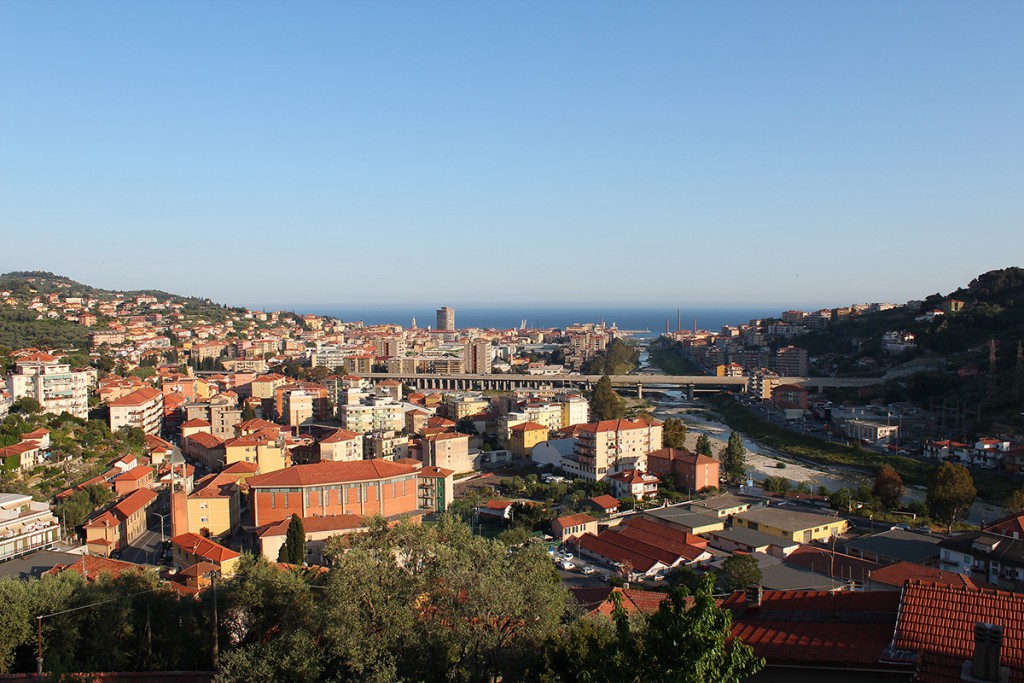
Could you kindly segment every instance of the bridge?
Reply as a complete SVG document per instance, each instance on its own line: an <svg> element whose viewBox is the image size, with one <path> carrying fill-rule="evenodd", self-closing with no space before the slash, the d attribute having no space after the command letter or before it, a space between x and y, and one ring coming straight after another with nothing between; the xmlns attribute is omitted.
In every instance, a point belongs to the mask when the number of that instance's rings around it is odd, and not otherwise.
<svg viewBox="0 0 1024 683"><path fill-rule="evenodd" d="M571 389L590 388L601 379L603 375L559 374L537 375L499 374L451 374L447 375L420 373L362 373L365 378L376 381L389 379L402 382L418 389L508 391L549 386ZM644 388L684 390L691 400L695 390L719 391L737 388L746 391L749 377L724 377L700 375L684 375L636 374L632 375L610 375L609 379L613 387L635 389L641 398ZM880 383L880 379L846 378L813 378L794 377L784 378L786 383L802 385L818 391L831 387L862 387Z"/></svg>

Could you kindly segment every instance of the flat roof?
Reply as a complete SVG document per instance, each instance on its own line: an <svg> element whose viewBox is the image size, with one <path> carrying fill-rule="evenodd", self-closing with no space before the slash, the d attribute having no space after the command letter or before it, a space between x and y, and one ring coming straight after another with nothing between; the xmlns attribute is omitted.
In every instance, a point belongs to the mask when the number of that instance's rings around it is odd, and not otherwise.
<svg viewBox="0 0 1024 683"><path fill-rule="evenodd" d="M724 520L716 516L691 511L683 507L676 507L675 506L643 511L642 515L647 515L664 521L690 528L702 527L711 524L720 524L724 526Z"/></svg>
<svg viewBox="0 0 1024 683"><path fill-rule="evenodd" d="M797 531L847 521L841 518L810 512L801 511L778 507L765 507L767 508L754 509L734 515L735 518L747 521L766 524L785 531Z"/></svg>
<svg viewBox="0 0 1024 683"><path fill-rule="evenodd" d="M939 555L939 549L938 545L943 539L924 534L907 531L900 529L895 529L849 541L845 545L845 549L852 549L902 561L919 562Z"/></svg>
<svg viewBox="0 0 1024 683"><path fill-rule="evenodd" d="M744 527L732 527L734 528L721 531L709 532L709 534L716 538L720 538L753 547L759 547L768 545L785 546L799 545L796 541L792 541Z"/></svg>

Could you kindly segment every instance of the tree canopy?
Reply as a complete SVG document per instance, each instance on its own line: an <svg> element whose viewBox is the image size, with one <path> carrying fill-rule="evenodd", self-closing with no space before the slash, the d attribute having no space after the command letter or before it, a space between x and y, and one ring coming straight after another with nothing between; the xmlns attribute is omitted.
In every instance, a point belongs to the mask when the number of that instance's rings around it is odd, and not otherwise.
<svg viewBox="0 0 1024 683"><path fill-rule="evenodd" d="M931 518L950 527L965 514L975 499L977 492L969 472L964 466L945 461L935 470L930 479L927 491L926 502Z"/></svg>
<svg viewBox="0 0 1024 683"><path fill-rule="evenodd" d="M680 449L685 449L685 439L687 432L687 428L680 418L668 417L663 424L663 446L667 448Z"/></svg>
<svg viewBox="0 0 1024 683"><path fill-rule="evenodd" d="M713 453L711 443L709 437L705 434L701 433L698 437L696 444L696 452L701 455L704 455L708 457L713 457Z"/></svg>
<svg viewBox="0 0 1024 683"><path fill-rule="evenodd" d="M609 376L605 375L595 385L590 401L590 407L591 415L594 420L600 420L621 419L625 414L625 407L623 399L613 390Z"/></svg>
<svg viewBox="0 0 1024 683"><path fill-rule="evenodd" d="M877 472L872 491L874 497L878 498L884 510L893 510L900 507L904 491L904 485L902 479L892 466L885 464Z"/></svg>
<svg viewBox="0 0 1024 683"><path fill-rule="evenodd" d="M735 431L730 434L727 445L723 448L720 454L720 462L723 475L727 481L733 483L742 482L746 474L746 450L743 444L741 435Z"/></svg>

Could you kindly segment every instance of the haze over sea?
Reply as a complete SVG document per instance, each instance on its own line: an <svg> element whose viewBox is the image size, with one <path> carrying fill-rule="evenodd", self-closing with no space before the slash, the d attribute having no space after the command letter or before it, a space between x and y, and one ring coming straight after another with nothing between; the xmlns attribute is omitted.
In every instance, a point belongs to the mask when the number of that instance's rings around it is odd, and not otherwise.
<svg viewBox="0 0 1024 683"><path fill-rule="evenodd" d="M621 330L648 330L655 335L664 331L667 319L672 330L676 329L677 315L676 310L662 307L584 306L534 306L454 306L456 313L456 325L459 329L472 327L502 329L517 328L525 318L528 328L563 328L574 323L603 322L609 325L615 323ZM384 324L399 324L408 327L415 316L419 328L434 327L436 323L436 308L421 306L363 306L341 307L293 304L269 307L261 306L264 310L280 309L335 317L345 321L363 321L365 325ZM781 311L768 308L695 307L681 309L682 327L691 330L695 318L698 329L718 330L722 325L746 323L751 319L780 315Z"/></svg>

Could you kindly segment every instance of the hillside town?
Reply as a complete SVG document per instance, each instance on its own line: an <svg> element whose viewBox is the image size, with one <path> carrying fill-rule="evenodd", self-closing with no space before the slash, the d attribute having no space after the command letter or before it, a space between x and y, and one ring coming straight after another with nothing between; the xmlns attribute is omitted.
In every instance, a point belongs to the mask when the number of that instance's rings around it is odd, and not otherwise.
<svg viewBox="0 0 1024 683"><path fill-rule="evenodd" d="M218 580L230 580L245 557L261 557L276 567L327 568L340 539L358 538L379 523L428 527L447 514L463 520L475 534L544 548L558 576L584 612L611 618L619 609L652 616L675 587L714 576L718 606L731 614L731 633L768 664L759 680L779 680L781 672L811 681L854 669L875 672L885 680L952 681L968 670L973 681L1000 681L1007 667L1020 671L1024 606L1024 506L969 529L960 509L944 517L934 510L905 511L902 483L891 501L883 484L847 495L753 482L744 471L742 444L717 453L675 418L658 419L641 395L625 400L586 372L636 344L629 333L601 323L579 323L560 329L460 330L452 307L438 308L435 325L366 325L319 316L231 309L150 294L76 295L60 280L52 293L34 291L31 276L23 289L0 292L1 305L87 328L87 348L32 347L9 350L0 406L6 444L0 448L0 575L21 579L72 571L91 582L137 570L196 600ZM816 359L793 341L837 316L858 315L855 307L807 314L796 312L719 331L670 330L654 344L681 355L706 377L745 377L741 386L718 388L737 405L776 422L893 456L912 452L921 464L1020 475L1024 446L1006 436L980 435L972 442L927 438L929 423L915 407L838 402L806 380ZM927 512L949 522L946 530L925 522ZM499 384L491 379L529 378L530 384ZM913 341L885 332L884 345Z"/></svg>

